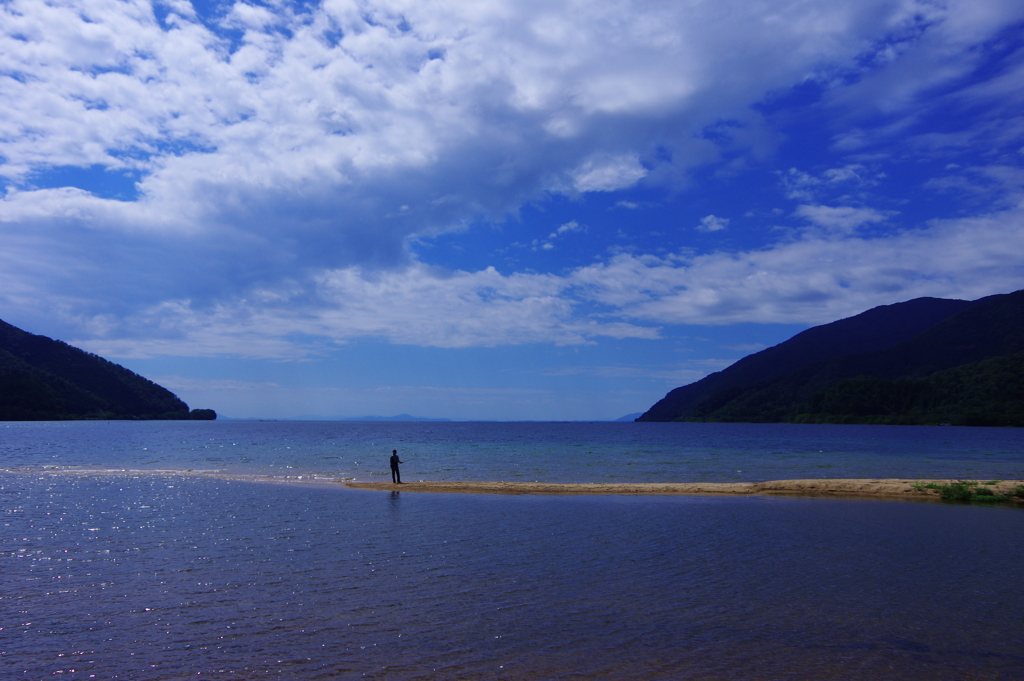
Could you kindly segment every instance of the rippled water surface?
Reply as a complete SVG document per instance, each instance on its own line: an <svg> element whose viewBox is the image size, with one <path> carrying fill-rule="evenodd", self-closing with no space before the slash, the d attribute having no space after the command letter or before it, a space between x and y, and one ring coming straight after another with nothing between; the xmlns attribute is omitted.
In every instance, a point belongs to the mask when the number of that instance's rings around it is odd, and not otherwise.
<svg viewBox="0 0 1024 681"><path fill-rule="evenodd" d="M390 450L399 449L406 479L445 480L537 480L549 482L656 481L748 481L826 477L1024 478L1024 429L763 424L607 423L389 423L339 422L114 422L0 423L0 468L23 470L69 469L203 470L222 473L369 480L387 478Z"/></svg>
<svg viewBox="0 0 1024 681"><path fill-rule="evenodd" d="M284 424L281 423L0 424L0 509L0 678L38 679L357 679L1024 679L1024 510L864 500L688 497L591 497L443 495L348 490L334 485L279 485L184 474L185 469L223 470L235 474L375 478L393 445L406 453L408 477L508 479L524 467L548 480L728 479L737 460L751 467L748 479L905 474L1022 477L1018 431L987 429L866 429L880 444L849 428L659 428L678 424Z"/></svg>

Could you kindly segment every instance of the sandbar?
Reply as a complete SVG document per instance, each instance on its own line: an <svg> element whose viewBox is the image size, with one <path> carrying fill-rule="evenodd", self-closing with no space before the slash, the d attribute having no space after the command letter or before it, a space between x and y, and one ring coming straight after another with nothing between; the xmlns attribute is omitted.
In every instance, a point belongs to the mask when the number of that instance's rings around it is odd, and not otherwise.
<svg viewBox="0 0 1024 681"><path fill-rule="evenodd" d="M483 481L420 481L397 484L389 482L344 482L344 486L355 489L412 492L494 494L518 495L527 494L552 495L776 495L885 498L924 500L938 499L938 492L930 489L920 489L914 485L933 483L950 483L956 480L914 479L796 479L759 482L617 483L562 483ZM990 486L998 494L1006 494L1024 482L1004 480Z"/></svg>

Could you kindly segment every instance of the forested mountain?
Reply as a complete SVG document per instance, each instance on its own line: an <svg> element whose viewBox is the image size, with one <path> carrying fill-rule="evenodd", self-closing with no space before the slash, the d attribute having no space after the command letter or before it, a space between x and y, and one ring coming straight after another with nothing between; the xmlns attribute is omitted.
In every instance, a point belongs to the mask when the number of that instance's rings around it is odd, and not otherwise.
<svg viewBox="0 0 1024 681"><path fill-rule="evenodd" d="M215 419L213 410L200 409L190 411L187 405L171 392L121 366L62 342L29 333L0 320L0 420L133 419Z"/></svg>
<svg viewBox="0 0 1024 681"><path fill-rule="evenodd" d="M1013 392L1000 388L1003 372L1013 372L1016 365L1011 355L1024 351L1024 291L967 302L925 298L877 308L850 318L807 330L784 343L743 359L725 370L670 393L638 420L650 421L689 420L763 422L846 422L899 423L968 422L1017 423ZM996 357L1006 361L983 364ZM946 371L960 366L960 373Z"/></svg>
<svg viewBox="0 0 1024 681"><path fill-rule="evenodd" d="M865 376L845 380L812 396L803 411L793 420L806 423L836 423L915 424L954 423L962 425L989 426L1009 425L1024 426L1024 351L956 367L917 379L904 378L895 380Z"/></svg>

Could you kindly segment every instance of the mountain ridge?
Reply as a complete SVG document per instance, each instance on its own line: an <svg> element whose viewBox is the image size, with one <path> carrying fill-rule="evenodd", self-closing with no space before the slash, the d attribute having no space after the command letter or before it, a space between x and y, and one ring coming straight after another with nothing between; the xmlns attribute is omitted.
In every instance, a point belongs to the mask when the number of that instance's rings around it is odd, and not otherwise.
<svg viewBox="0 0 1024 681"><path fill-rule="evenodd" d="M0 319L0 420L13 421L36 420L135 419L211 420L216 418L215 411L206 409L189 409L188 405L167 389L117 364L63 342L27 332Z"/></svg>
<svg viewBox="0 0 1024 681"><path fill-rule="evenodd" d="M979 302L925 297L890 305L878 306L854 316L808 329L781 343L743 358L721 371L713 373L694 383L674 389L637 419L637 421L662 421L685 420L699 403L725 391L777 377L816 361L852 354L888 348L913 337L955 314L971 307Z"/></svg>
<svg viewBox="0 0 1024 681"><path fill-rule="evenodd" d="M954 395L945 387L941 399L925 382L915 387L916 393L932 395L927 400L914 402L904 393L901 411L866 414L828 413L812 406L812 402L841 384L860 378L872 378L875 393L891 402L897 391L907 392L909 383L960 367L968 367L996 357L1005 357L1024 350L1024 290L948 305L922 301L942 301L922 298L869 310L824 327L815 327L768 350L785 347L792 350L798 337L827 339L832 331L854 328L863 332L881 320L895 325L873 343L876 348L847 354L837 353L837 347L827 347L808 353L800 366L789 371L766 371L768 378L742 383L743 376L730 367L721 373L732 373L731 382L718 380L717 385L685 386L669 393L665 399L642 416L640 421L809 422L879 422L920 423L965 420L964 414L950 414L953 404L991 412L989 420L1011 425L1020 421L1011 405L1014 392L1002 391L1004 402L978 400L972 392L991 393L1000 378L989 369L970 369L982 373L985 381L961 381L962 394ZM858 412L865 412L866 384L863 380L856 386L846 385L851 406L856 402ZM741 359L751 366L766 363L773 358L764 352ZM929 313L933 318L948 310L955 310L927 327ZM904 321L901 311L927 312ZM677 409L674 418L659 418L671 408ZM843 403L843 399L834 394L832 404ZM831 327L831 332L807 333ZM1011 372L1016 364L1002 364ZM670 400L681 393L684 399ZM890 383L902 381L899 387Z"/></svg>

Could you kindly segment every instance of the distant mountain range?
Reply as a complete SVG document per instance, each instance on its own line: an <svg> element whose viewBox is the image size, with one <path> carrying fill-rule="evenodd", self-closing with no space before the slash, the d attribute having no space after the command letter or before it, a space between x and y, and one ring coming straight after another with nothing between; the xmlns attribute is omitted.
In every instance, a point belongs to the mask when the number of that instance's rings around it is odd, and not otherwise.
<svg viewBox="0 0 1024 681"><path fill-rule="evenodd" d="M641 421L693 421L913 424L1024 425L1024 290L970 301L924 298L874 308L859 315L806 330L783 343L744 358L724 370L674 390L636 420Z"/></svg>
<svg viewBox="0 0 1024 681"><path fill-rule="evenodd" d="M29 333L0 320L0 420L143 419L209 420L216 419L216 412L208 409L191 409L173 393L117 364L59 341Z"/></svg>

